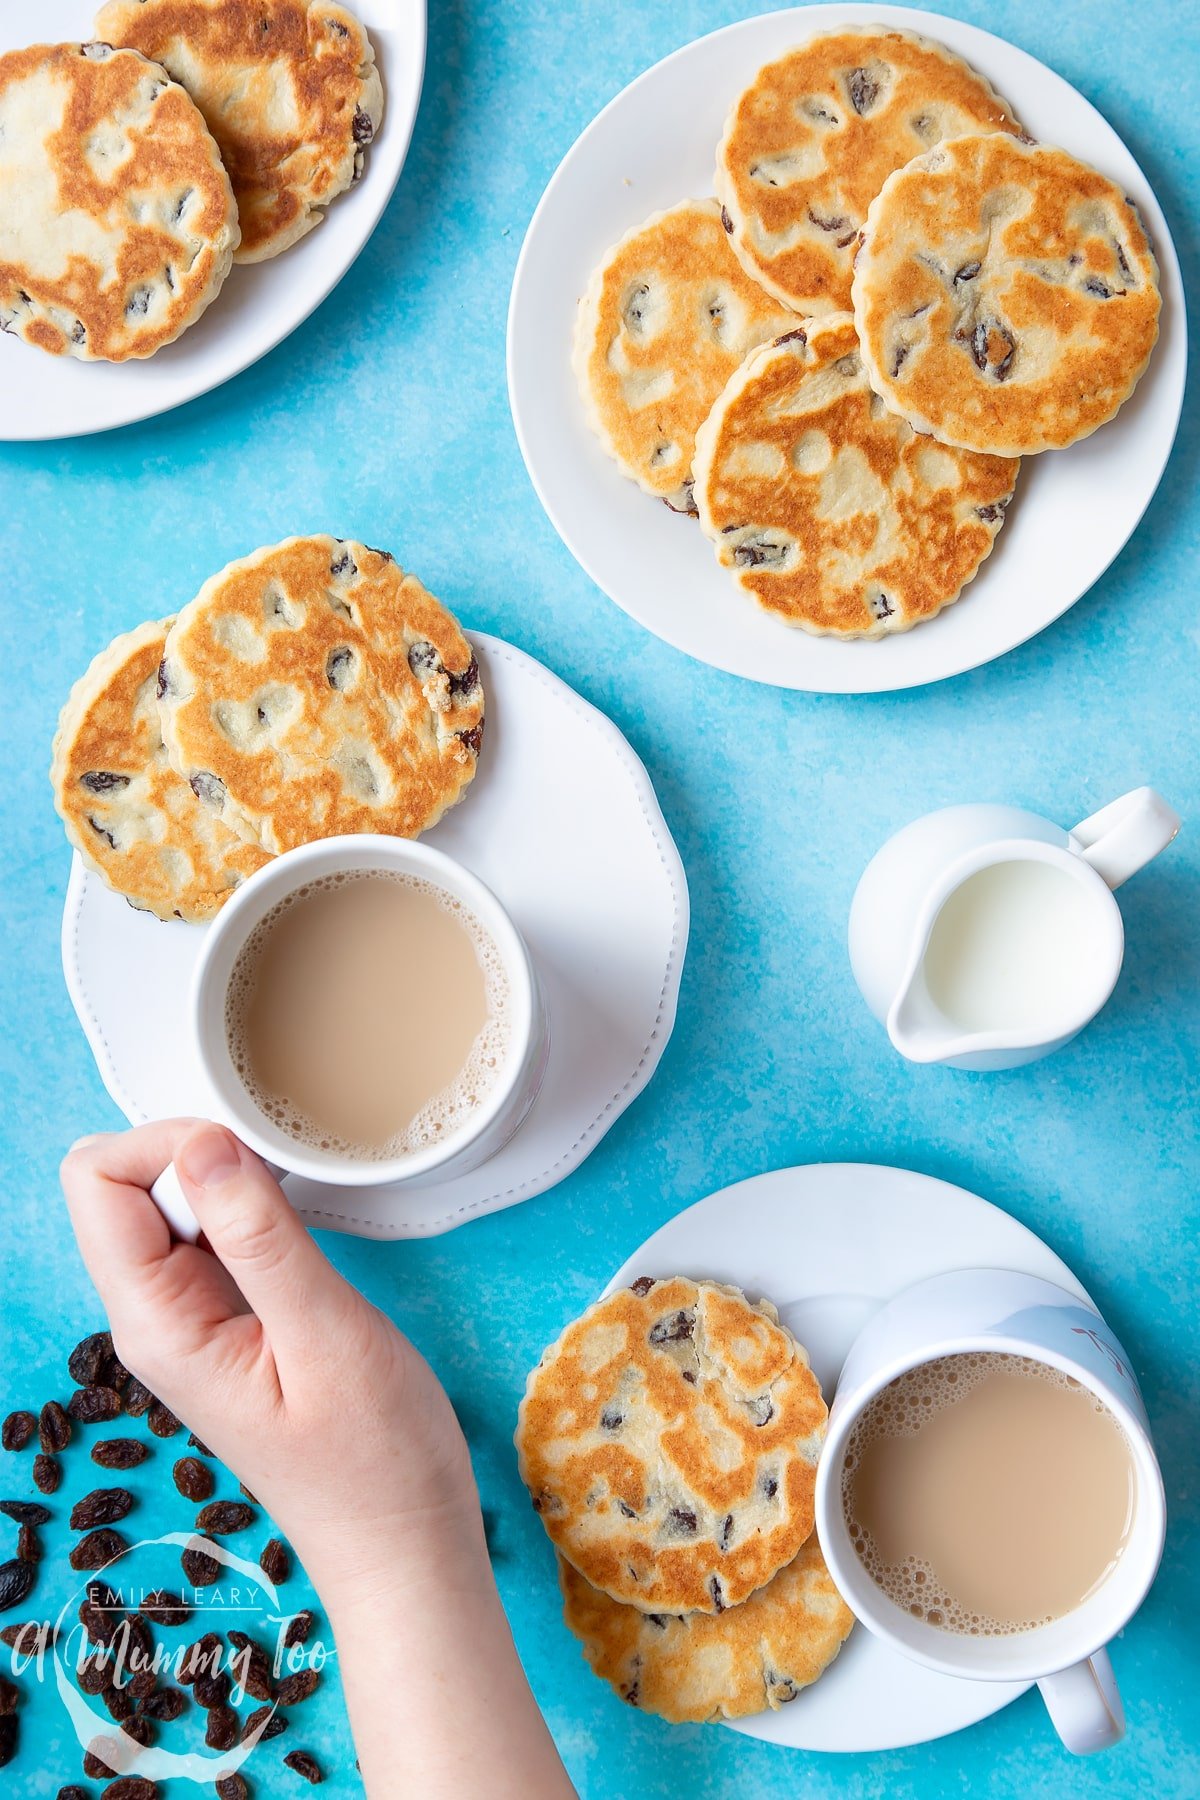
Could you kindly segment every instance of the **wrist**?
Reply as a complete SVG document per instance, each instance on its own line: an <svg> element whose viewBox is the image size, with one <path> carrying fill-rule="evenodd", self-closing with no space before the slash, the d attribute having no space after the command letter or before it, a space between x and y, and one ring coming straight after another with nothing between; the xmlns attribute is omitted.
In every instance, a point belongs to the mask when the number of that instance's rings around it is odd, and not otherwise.
<svg viewBox="0 0 1200 1800"><path fill-rule="evenodd" d="M477 1497L473 1492L435 1508L378 1518L365 1527L359 1522L331 1529L327 1524L314 1533L310 1543L304 1533L292 1541L331 1619L385 1610L391 1606L413 1607L427 1596L453 1588L478 1588L481 1581L491 1582L490 1564Z"/></svg>

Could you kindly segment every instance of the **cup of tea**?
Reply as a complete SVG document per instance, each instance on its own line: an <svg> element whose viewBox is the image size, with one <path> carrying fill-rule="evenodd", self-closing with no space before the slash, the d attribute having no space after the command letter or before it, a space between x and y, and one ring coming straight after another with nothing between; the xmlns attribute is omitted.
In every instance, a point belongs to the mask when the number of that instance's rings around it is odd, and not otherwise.
<svg viewBox="0 0 1200 1800"><path fill-rule="evenodd" d="M210 1111L276 1170L342 1186L375 1186L450 1178L483 1164L514 1135L536 1098L546 1067L550 1029L536 971L520 932L490 888L454 860L430 846L389 836L357 835L317 840L271 860L239 889L210 926L195 974L189 1024L211 1095ZM153 1195L179 1237L194 1239L199 1229L171 1168L154 1184Z"/></svg>
<svg viewBox="0 0 1200 1800"><path fill-rule="evenodd" d="M971 1270L938 1276L907 1289L877 1313L851 1347L838 1383L816 1481L816 1529L830 1573L857 1618L894 1650L945 1675L988 1681L1036 1681L1064 1746L1080 1755L1102 1749L1124 1735L1124 1714L1105 1646L1135 1614L1156 1575L1166 1531L1163 1485L1142 1400L1126 1354L1098 1314L1051 1282L1005 1271Z"/></svg>

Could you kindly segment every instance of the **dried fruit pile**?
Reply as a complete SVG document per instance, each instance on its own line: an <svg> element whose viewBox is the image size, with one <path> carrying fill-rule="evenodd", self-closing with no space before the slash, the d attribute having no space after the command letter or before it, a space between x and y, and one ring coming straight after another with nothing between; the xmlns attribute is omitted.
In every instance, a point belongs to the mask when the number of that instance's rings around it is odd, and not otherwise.
<svg viewBox="0 0 1200 1800"><path fill-rule="evenodd" d="M193 1617L193 1601L161 1588L145 1594L131 1611L110 1582L132 1546L117 1528L138 1505L129 1488L96 1487L74 1502L68 1520L77 1537L68 1557L71 1569L92 1575L77 1613L88 1648L75 1675L82 1693L101 1700L116 1725L113 1735L95 1738L83 1758L83 1775L108 1782L102 1800L157 1800L157 1784L128 1771L140 1748L154 1744L158 1728L182 1718L192 1701L206 1713L205 1744L220 1753L256 1737L264 1743L289 1728L284 1709L304 1702L320 1684L317 1669L303 1666L277 1676L269 1652L242 1631L207 1632L180 1653L157 1647L152 1627L177 1631ZM122 1415L145 1420L151 1434L163 1440L177 1435L182 1425L169 1409L123 1366L106 1331L85 1338L72 1353L67 1368L76 1388L66 1406L50 1399L38 1414L18 1409L4 1418L0 1438L4 1451L18 1454L37 1442L31 1480L41 1495L54 1495L63 1481L63 1458L77 1426L108 1425ZM249 1531L258 1521L257 1503L243 1486L244 1500L215 1499L219 1469L206 1446L191 1435L187 1454L174 1463L173 1481L181 1497L198 1507L195 1534L181 1554L182 1571L194 1591L216 1585L223 1570L213 1540ZM0 1514L16 1528L16 1555L0 1562L0 1614L24 1608L35 1587L43 1550L38 1530L52 1521L51 1510L37 1500L0 1500ZM113 1436L93 1443L90 1459L103 1470L128 1471L154 1454L143 1438ZM29 1619L0 1628L0 1641L17 1656L36 1657L58 1635L54 1624ZM0 1673L0 1768L18 1754L20 1687ZM289 1578L292 1563L286 1544L273 1536L262 1549L258 1566L276 1588ZM317 1618L307 1609L291 1616L282 1643L289 1652L307 1643ZM308 1751L295 1751L283 1758L286 1766L311 1784L325 1779L318 1763ZM214 1783L221 1800L249 1800L251 1791L244 1774L229 1772ZM90 1789L72 1783L58 1789L58 1800L94 1800ZM263 1703L242 1720L230 1700L244 1696ZM178 1687L161 1682L164 1662L177 1673Z"/></svg>

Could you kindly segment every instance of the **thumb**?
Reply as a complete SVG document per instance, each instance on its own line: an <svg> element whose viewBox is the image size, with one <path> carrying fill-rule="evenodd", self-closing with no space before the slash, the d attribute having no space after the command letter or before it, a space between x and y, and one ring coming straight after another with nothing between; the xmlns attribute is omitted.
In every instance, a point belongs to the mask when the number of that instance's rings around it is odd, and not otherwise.
<svg viewBox="0 0 1200 1800"><path fill-rule="evenodd" d="M181 1184L213 1251L264 1326L274 1348L286 1352L288 1344L307 1345L321 1323L319 1316L342 1298L345 1284L315 1243L261 1159L224 1128L207 1122L199 1124L176 1150L174 1162Z"/></svg>

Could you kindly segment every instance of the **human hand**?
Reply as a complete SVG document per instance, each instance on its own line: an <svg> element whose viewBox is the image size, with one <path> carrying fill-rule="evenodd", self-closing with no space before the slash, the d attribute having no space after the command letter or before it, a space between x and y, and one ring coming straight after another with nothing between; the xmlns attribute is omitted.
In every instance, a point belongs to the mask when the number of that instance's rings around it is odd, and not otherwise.
<svg viewBox="0 0 1200 1800"><path fill-rule="evenodd" d="M414 1571L436 1555L484 1554L478 1501L465 1440L444 1391L426 1362L388 1320L332 1268L260 1160L223 1127L186 1119L80 1141L62 1163L62 1181L80 1250L106 1310L118 1356L258 1497L285 1531L320 1591L353 1582L379 1593L405 1580L407 1546ZM175 1242L147 1189L172 1161L205 1235L198 1246Z"/></svg>

